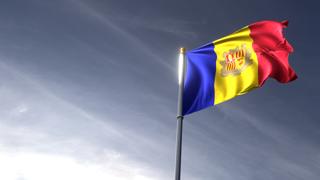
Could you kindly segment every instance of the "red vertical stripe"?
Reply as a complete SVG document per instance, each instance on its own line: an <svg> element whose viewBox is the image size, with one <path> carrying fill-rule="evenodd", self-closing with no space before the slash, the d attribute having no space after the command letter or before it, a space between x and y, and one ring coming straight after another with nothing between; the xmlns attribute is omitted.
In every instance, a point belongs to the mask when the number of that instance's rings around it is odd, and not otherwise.
<svg viewBox="0 0 320 180"><path fill-rule="evenodd" d="M253 40L253 48L256 53L258 60L258 74L259 86L262 86L268 77L272 77L282 83L286 83L296 79L297 77L294 71L290 66L288 60L289 53L293 52L293 47L289 43L284 37L282 33L283 28L288 26L288 21L281 22L281 23L273 21L262 21L253 24L249 26L250 30L250 35Z"/></svg>

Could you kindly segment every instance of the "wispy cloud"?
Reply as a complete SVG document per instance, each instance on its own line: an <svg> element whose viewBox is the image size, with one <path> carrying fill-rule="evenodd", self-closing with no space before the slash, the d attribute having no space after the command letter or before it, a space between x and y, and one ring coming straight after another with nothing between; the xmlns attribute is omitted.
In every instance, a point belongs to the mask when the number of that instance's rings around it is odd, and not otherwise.
<svg viewBox="0 0 320 180"><path fill-rule="evenodd" d="M153 60L170 70L170 71L175 72L175 68L173 67L154 52L145 44L138 38L129 32L119 26L111 21L109 18L101 14L97 11L91 8L89 5L79 1L72 1L77 5L78 5L82 12L86 13L100 22L108 28L113 29L115 34L119 34L125 38L128 44L129 42L134 47L139 47L138 50L142 51L142 52L150 57L150 60Z"/></svg>
<svg viewBox="0 0 320 180"><path fill-rule="evenodd" d="M206 23L204 22L194 22L185 20L170 18L151 18L139 16L137 16L131 17L133 16L123 14L121 15L118 14L117 16L109 16L109 18L113 21L117 22L127 27L134 28L143 28L159 32L166 33L183 38L194 39L198 37L197 33L193 31L191 27L194 26L198 26L203 25Z"/></svg>

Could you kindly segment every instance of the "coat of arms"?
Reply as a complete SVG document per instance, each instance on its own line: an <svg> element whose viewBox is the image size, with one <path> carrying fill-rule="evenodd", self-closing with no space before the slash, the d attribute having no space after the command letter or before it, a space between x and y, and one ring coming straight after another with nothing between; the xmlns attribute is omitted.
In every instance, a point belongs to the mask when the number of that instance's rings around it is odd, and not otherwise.
<svg viewBox="0 0 320 180"><path fill-rule="evenodd" d="M240 47L236 47L235 49L231 49L227 52L224 52L223 54L224 60L222 61L220 61L220 64L224 67L222 68L221 75L224 77L230 75L239 75L243 71L250 65L254 62L253 61L251 58L251 54L250 50L246 48L246 44L242 44L242 46Z"/></svg>

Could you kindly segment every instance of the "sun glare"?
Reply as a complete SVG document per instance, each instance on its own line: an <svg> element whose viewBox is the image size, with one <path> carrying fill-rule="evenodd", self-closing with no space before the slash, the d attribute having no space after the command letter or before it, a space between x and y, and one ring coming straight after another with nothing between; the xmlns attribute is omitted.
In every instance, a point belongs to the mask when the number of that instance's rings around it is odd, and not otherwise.
<svg viewBox="0 0 320 180"><path fill-rule="evenodd" d="M184 59L184 54L180 53L179 55L178 66L178 83L181 84L183 77L183 73Z"/></svg>

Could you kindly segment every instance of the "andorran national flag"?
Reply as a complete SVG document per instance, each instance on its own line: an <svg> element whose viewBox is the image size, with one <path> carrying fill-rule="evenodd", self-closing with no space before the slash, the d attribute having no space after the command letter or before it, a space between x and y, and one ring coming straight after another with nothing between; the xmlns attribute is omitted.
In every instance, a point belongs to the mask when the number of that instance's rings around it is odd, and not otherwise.
<svg viewBox="0 0 320 180"><path fill-rule="evenodd" d="M198 111L207 107L216 105L235 97L246 93L251 90L262 86L267 79L271 77L282 83L287 83L296 79L296 74L289 64L288 59L289 53L293 52L293 48L284 37L282 32L284 27L287 27L288 21L281 22L269 21L261 21L245 27L229 35L186 53L187 57L183 96L183 115L189 114Z"/></svg>

